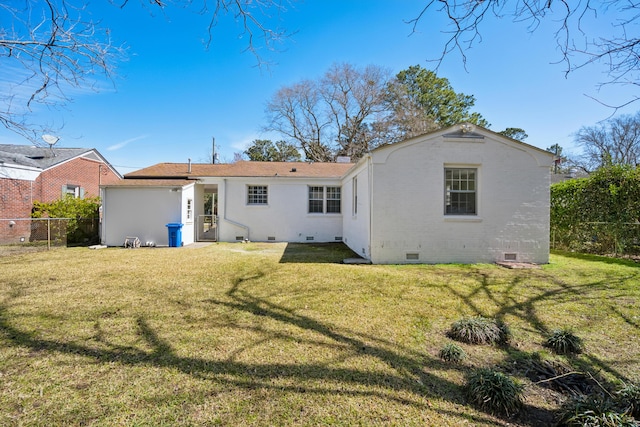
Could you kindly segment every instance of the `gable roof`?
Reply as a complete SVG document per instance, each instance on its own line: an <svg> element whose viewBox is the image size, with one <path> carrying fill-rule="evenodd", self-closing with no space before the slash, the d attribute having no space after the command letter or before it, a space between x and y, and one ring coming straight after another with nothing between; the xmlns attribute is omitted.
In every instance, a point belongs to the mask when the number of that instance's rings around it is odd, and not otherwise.
<svg viewBox="0 0 640 427"><path fill-rule="evenodd" d="M125 175L125 180L132 179L193 179L201 177L274 177L272 176L307 178L340 178L355 164L351 163L299 162L274 162L240 161L232 164L170 163L160 163Z"/></svg>
<svg viewBox="0 0 640 427"><path fill-rule="evenodd" d="M57 164L64 162L82 155L92 150L80 148L57 148L53 149L34 146L6 144L0 145L0 161L7 163L11 163L22 166L27 166L42 169L46 169Z"/></svg>
<svg viewBox="0 0 640 427"><path fill-rule="evenodd" d="M119 172L109 164L109 163L96 149L78 148L47 148L28 145L0 144L0 163L11 164L18 166L22 166L45 170L76 158L83 157L104 163L119 177L121 176Z"/></svg>
<svg viewBox="0 0 640 427"><path fill-rule="evenodd" d="M480 126L467 123L462 123L423 134L392 144L381 145L372 150L367 156L377 155L381 159L385 158L395 151L407 146L424 142L442 140L452 142L481 142L489 139L505 146L517 149L529 153L539 166L550 167L554 158L554 154L537 147L492 131ZM364 161L364 157L360 161Z"/></svg>
<svg viewBox="0 0 640 427"><path fill-rule="evenodd" d="M391 146L396 148L404 144L409 144L419 140L439 135L447 138L470 139L484 139L484 134L493 136L494 138L506 140L524 148L530 149L550 157L555 155L548 151L519 140L514 139L478 125L467 123L460 123L449 127L441 128L406 139L393 144L387 144L381 145L371 151L383 150Z"/></svg>

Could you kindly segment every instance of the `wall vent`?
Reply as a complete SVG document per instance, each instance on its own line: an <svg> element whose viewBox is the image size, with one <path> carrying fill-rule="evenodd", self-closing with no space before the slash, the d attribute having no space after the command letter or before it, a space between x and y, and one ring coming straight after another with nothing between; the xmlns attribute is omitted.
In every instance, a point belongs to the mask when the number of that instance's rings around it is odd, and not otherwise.
<svg viewBox="0 0 640 427"><path fill-rule="evenodd" d="M342 236L335 236L335 241L341 241L343 240Z"/></svg>
<svg viewBox="0 0 640 427"><path fill-rule="evenodd" d="M244 241L244 236L237 236L235 237L236 241Z"/></svg>
<svg viewBox="0 0 640 427"><path fill-rule="evenodd" d="M276 240L275 236L268 236L267 239L269 241L274 241Z"/></svg>
<svg viewBox="0 0 640 427"><path fill-rule="evenodd" d="M406 253L406 260L410 260L412 261L419 260L419 253Z"/></svg>
<svg viewBox="0 0 640 427"><path fill-rule="evenodd" d="M517 254L515 253L504 253L504 260L507 261L516 261L517 259Z"/></svg>
<svg viewBox="0 0 640 427"><path fill-rule="evenodd" d="M307 236L306 239L308 241L312 241L314 240L314 236Z"/></svg>

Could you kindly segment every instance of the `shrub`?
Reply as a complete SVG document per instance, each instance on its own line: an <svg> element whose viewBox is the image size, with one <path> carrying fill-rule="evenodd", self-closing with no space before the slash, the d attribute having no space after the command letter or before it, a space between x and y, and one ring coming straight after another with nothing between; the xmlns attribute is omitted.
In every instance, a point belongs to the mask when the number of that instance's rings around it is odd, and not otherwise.
<svg viewBox="0 0 640 427"><path fill-rule="evenodd" d="M465 391L469 399L475 404L484 409L509 415L516 413L522 405L522 396L523 386L501 372L486 368L482 368L470 373L465 387Z"/></svg>
<svg viewBox="0 0 640 427"><path fill-rule="evenodd" d="M548 347L558 354L565 354L578 353L582 352L583 348L582 340L578 337L570 330L565 328L565 329L554 330L548 337L545 344Z"/></svg>
<svg viewBox="0 0 640 427"><path fill-rule="evenodd" d="M466 358L466 354L462 348L456 344L452 343L448 343L441 349L439 355L442 360L449 362L459 363Z"/></svg>
<svg viewBox="0 0 640 427"><path fill-rule="evenodd" d="M493 319L489 319L481 316L475 317L467 317L453 323L448 335L452 338L462 342L474 344L482 344L507 343L510 337L510 332L507 326L502 322Z"/></svg>
<svg viewBox="0 0 640 427"><path fill-rule="evenodd" d="M640 385L630 384L624 386L617 394L617 398L618 404L628 412L628 413L637 418L640 418Z"/></svg>
<svg viewBox="0 0 640 427"><path fill-rule="evenodd" d="M637 427L635 420L623 411L618 408L612 400L602 395L580 395L566 402L561 409L560 419L557 425L571 427Z"/></svg>

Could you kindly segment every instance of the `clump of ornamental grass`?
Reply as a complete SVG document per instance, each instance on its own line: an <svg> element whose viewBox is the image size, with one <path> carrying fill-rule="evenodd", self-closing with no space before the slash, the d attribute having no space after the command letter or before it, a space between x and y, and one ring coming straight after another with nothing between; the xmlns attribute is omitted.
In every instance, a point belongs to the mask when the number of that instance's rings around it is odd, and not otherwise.
<svg viewBox="0 0 640 427"><path fill-rule="evenodd" d="M617 393L617 401L619 406L623 408L631 415L639 419L640 421L640 385L632 384L627 384L621 389Z"/></svg>
<svg viewBox="0 0 640 427"><path fill-rule="evenodd" d="M486 368L481 368L471 373L468 378L465 387L465 392L470 401L484 410L507 415L508 416L517 413L520 409L523 403L522 398L523 386L508 376L498 371Z"/></svg>
<svg viewBox="0 0 640 427"><path fill-rule="evenodd" d="M601 394L595 394L593 395L579 395L565 402L560 411L560 417L557 425L571 427L637 427L636 420L618 406L609 398Z"/></svg>
<svg viewBox="0 0 640 427"><path fill-rule="evenodd" d="M507 325L500 321L495 319L491 319L480 316L474 317L465 317L453 323L448 333L450 338L463 342L473 344L504 344L509 341L511 334Z"/></svg>
<svg viewBox="0 0 640 427"><path fill-rule="evenodd" d="M439 357L443 360L447 362L458 363L462 362L466 358L466 354L462 348L458 345L454 343L448 343L440 350Z"/></svg>
<svg viewBox="0 0 640 427"><path fill-rule="evenodd" d="M554 330L546 339L545 346L551 349L558 354L574 354L581 353L584 348L582 339L575 335L570 329L565 328Z"/></svg>

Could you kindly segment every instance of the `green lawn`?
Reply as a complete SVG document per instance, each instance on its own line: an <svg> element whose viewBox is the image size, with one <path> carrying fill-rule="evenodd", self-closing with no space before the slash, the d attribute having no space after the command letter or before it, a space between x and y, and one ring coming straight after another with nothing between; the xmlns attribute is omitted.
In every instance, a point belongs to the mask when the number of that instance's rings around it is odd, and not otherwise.
<svg viewBox="0 0 640 427"><path fill-rule="evenodd" d="M605 388L640 380L640 267L632 262L567 254L552 254L551 263L539 269L511 270L493 265L420 265L398 266L345 265L339 262L351 254L341 245L215 244L202 248L104 249L71 248L0 257L0 425L154 425L441 425L548 425L564 395L526 378L523 361L545 359L594 376ZM525 385L525 408L517 418L500 418L468 405L462 390L466 374L476 367L497 367ZM508 347L461 345L469 357L460 365L442 362L437 353L450 340L446 334L452 322L469 315L493 316L507 323L514 335ZM576 357L556 356L542 345L548 331L567 325L584 340L586 351Z"/></svg>

